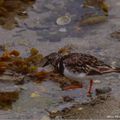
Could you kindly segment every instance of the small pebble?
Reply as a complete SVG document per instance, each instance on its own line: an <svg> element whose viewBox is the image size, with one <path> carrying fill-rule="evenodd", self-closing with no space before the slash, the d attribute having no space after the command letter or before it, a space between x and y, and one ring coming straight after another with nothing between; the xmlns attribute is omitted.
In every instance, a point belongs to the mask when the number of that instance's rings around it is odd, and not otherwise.
<svg viewBox="0 0 120 120"><path fill-rule="evenodd" d="M101 83L101 81L99 80L94 80L94 83L99 84L97 83Z"/></svg>
<svg viewBox="0 0 120 120"><path fill-rule="evenodd" d="M62 16L58 18L57 19L56 21L57 25L66 25L70 23L71 21L71 17L66 15L64 16Z"/></svg>
<svg viewBox="0 0 120 120"><path fill-rule="evenodd" d="M73 98L72 98L68 96L64 96L63 99L64 102L68 102L73 101Z"/></svg>
<svg viewBox="0 0 120 120"><path fill-rule="evenodd" d="M99 95L99 99L104 101L107 100L107 99L109 96L105 94L101 95Z"/></svg>
<svg viewBox="0 0 120 120"><path fill-rule="evenodd" d="M102 94L109 93L112 89L109 87L104 87L102 88L96 88L96 92L97 96L98 94Z"/></svg>
<svg viewBox="0 0 120 120"><path fill-rule="evenodd" d="M67 32L66 28L60 28L59 31L62 32Z"/></svg>
<svg viewBox="0 0 120 120"><path fill-rule="evenodd" d="M57 113L58 111L59 110L55 109L50 112L52 113Z"/></svg>
<svg viewBox="0 0 120 120"><path fill-rule="evenodd" d="M84 109L81 107L78 108L79 112L80 111Z"/></svg>

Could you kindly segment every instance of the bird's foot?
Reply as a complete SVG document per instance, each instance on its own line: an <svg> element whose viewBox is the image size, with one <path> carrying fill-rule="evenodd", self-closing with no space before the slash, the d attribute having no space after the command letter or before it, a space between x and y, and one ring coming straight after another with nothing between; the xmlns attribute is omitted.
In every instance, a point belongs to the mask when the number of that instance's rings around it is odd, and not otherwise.
<svg viewBox="0 0 120 120"><path fill-rule="evenodd" d="M87 92L87 96L90 97L92 96L92 92Z"/></svg>

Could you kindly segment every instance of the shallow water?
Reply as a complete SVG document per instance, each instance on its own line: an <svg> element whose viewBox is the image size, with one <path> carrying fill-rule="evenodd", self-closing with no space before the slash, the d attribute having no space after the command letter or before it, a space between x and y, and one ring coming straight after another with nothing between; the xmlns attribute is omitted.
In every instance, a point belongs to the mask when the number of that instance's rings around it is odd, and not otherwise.
<svg viewBox="0 0 120 120"><path fill-rule="evenodd" d="M0 28L0 38L1 44L7 44L9 49L17 49L21 51L24 57L31 47L35 47L39 49L41 53L47 54L54 51L63 46L67 44L73 44L77 46L79 52L90 53L97 56L101 59L111 64L112 61L116 61L119 66L120 51L119 48L120 42L114 40L109 38L109 33L118 28L119 19L114 19L116 18L111 19L107 22L99 25L82 27L81 26L80 31L75 31L75 27L81 18L82 15L88 11L91 12L97 12L93 9L89 9L83 10L80 6L83 0L43 0L37 0L33 7L28 9L29 18L22 20L18 20L20 26L10 31ZM90 99L83 93L87 92L83 89L72 90L66 91L62 91L58 84L48 81L38 84L32 82L24 84L22 90L20 94L20 99L13 104L13 109L8 111L0 111L0 119L17 119L39 119L43 116L49 114L44 110L47 109L54 110L63 108L71 105L75 103L80 103ZM107 75L101 76L97 79L102 82L99 84L95 84L93 90L98 87L109 86L112 88L112 94L119 102L120 98L119 95L120 95L119 91L120 87L120 78L119 74L109 74ZM61 16L67 14L65 13L69 13L72 17L72 21L68 25L62 26L58 26L56 23L56 19ZM75 102L66 103L62 101L62 96L68 95L75 98ZM112 0L114 7L113 11L111 14L115 15L119 17L119 9L118 14L114 9L118 8L116 7L114 2ZM66 28L67 32L62 33L58 30L61 28ZM35 92L38 95L34 97L31 97L31 94ZM108 113L112 114L114 108L112 105L111 109L113 109ZM102 14L101 11L98 10L99 14ZM118 105L115 110L119 110ZM106 109L109 109L109 104ZM99 115L99 108L98 113ZM93 116L94 118L94 113Z"/></svg>

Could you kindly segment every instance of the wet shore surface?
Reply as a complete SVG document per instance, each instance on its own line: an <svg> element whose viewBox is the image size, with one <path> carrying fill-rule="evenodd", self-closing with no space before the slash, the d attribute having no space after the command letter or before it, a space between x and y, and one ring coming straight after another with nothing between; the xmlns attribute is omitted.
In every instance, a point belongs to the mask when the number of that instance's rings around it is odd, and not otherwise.
<svg viewBox="0 0 120 120"><path fill-rule="evenodd" d="M120 39L112 38L110 35L112 32L120 30L120 2L117 0L111 0L107 2L110 4L110 14L107 21L96 25L88 26L83 27L78 25L79 22L83 15L89 11L93 13L103 14L101 10L95 9L82 9L81 5L83 1L77 0L41 0L37 0L33 6L33 7L28 8L28 13L29 17L23 20L17 19L19 26L11 30L0 28L0 40L1 44L5 44L9 49L16 49L22 52L23 55L29 51L29 49L33 47L39 49L41 53L45 55L57 50L62 47L66 45L71 44L75 47L75 51L79 52L88 53L94 55L109 64L115 66L120 67L120 62L119 64L120 56ZM60 110L66 107L70 108L72 106L78 106L70 109L70 110L59 113L55 116L57 116L68 119L108 119L115 119L120 118L120 73L114 73L95 77L97 78L94 79L99 81L94 84L93 92L95 88L108 87L113 88L108 98L104 100L93 105L80 105L91 99L84 94L86 91L83 89L72 90L66 91L62 91L58 83L55 83L49 80L38 84L39 83L29 82L18 86L21 90L19 98L14 104L13 102L12 109L8 110L0 110L0 119L23 120L23 119L40 120L45 120L49 119L47 110L55 112ZM71 22L66 25L60 25L56 24L56 20L60 17L66 15L71 16ZM63 101L63 96L72 96L74 99L74 101L66 102ZM7 86L14 86L14 84L10 83L9 84L3 83ZM93 93L93 99L94 97L94 92Z"/></svg>

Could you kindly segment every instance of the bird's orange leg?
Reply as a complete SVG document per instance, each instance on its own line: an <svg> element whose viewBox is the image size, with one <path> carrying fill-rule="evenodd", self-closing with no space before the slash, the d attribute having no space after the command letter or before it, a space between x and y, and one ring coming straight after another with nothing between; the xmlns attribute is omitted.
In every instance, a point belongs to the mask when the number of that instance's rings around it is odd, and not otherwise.
<svg viewBox="0 0 120 120"><path fill-rule="evenodd" d="M89 96L90 96L92 92L93 80L90 80L90 83L89 88L87 94Z"/></svg>

